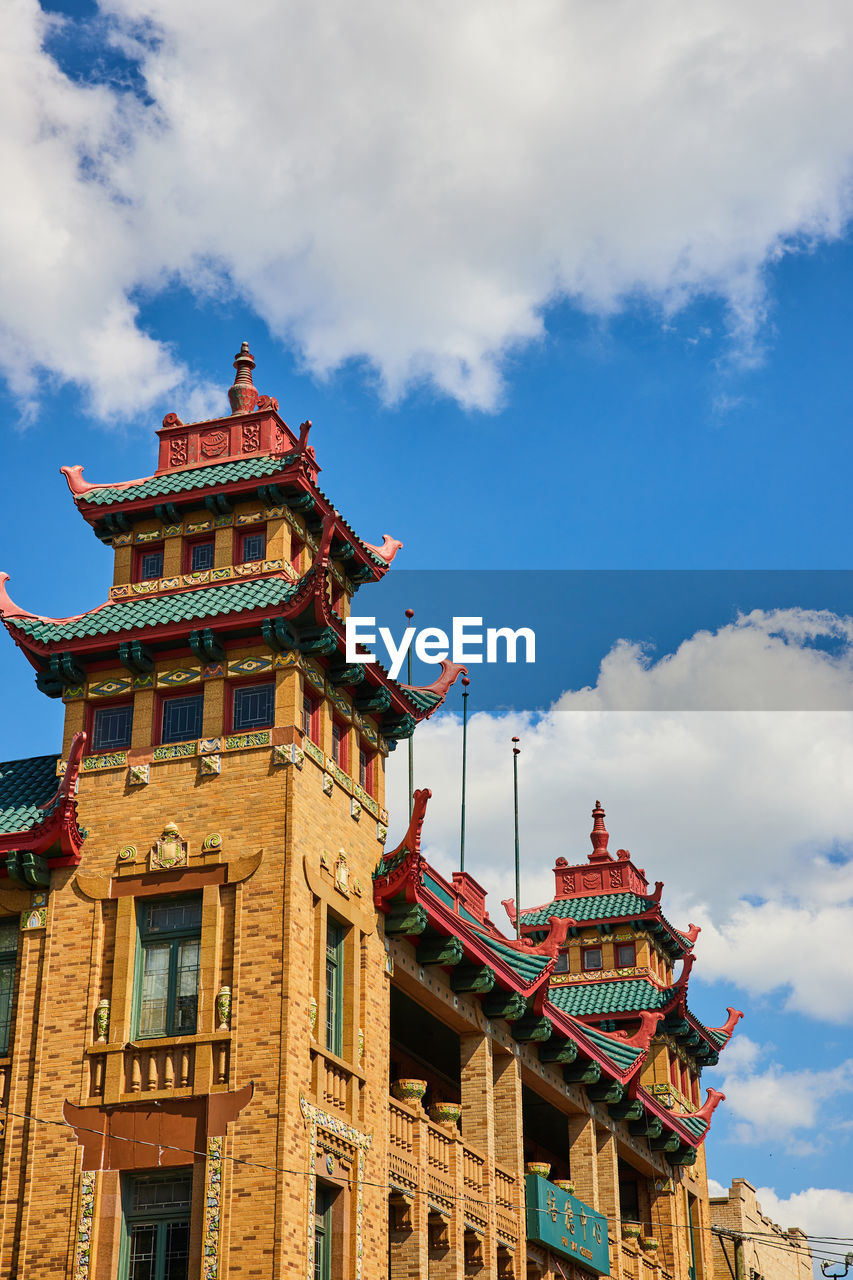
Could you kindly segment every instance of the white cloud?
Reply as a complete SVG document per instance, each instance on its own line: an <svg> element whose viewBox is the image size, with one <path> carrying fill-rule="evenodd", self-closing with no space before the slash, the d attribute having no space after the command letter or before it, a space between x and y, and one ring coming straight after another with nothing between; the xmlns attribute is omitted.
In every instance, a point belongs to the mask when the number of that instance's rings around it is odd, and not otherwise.
<svg viewBox="0 0 853 1280"><path fill-rule="evenodd" d="M590 808L597 797L606 805L611 851L626 845L652 881L665 880L664 909L676 925L700 924L697 975L739 984L754 994L775 992L789 1008L830 1020L847 1021L853 1016L853 961L838 941L853 931L853 721L851 711L678 710L679 706L737 705L740 698L753 707L851 705L853 645L850 620L796 610L770 614L756 613L716 632L702 632L656 663L622 645L607 656L594 688L564 694L544 713L472 714L469 724L466 867L487 886L493 917L507 923L499 900L514 895L511 736L520 733L522 898L526 906L551 900L555 857L583 862L589 852ZM415 741L416 784L434 791L424 833L427 853L444 872L458 864L461 728L453 716L445 715L419 729ZM391 757L391 815L405 812L406 750Z"/></svg>
<svg viewBox="0 0 853 1280"><path fill-rule="evenodd" d="M853 1089L853 1060L847 1060L825 1070L802 1070L788 1071L775 1062L763 1063L769 1051L740 1033L733 1041L713 1076L722 1076L722 1082L714 1081L725 1093L728 1113L733 1123L730 1131L733 1139L742 1143L775 1146L797 1155L812 1154L828 1145L830 1140L826 1130L832 1128L833 1103L845 1098Z"/></svg>
<svg viewBox="0 0 853 1280"><path fill-rule="evenodd" d="M759 1187L756 1191L756 1198L765 1216L786 1230L796 1227L812 1237L825 1237L825 1242L814 1241L814 1249L824 1254L828 1251L841 1254L848 1246L842 1241L853 1242L853 1192L829 1188L808 1188L785 1197L769 1187ZM729 1190L713 1178L708 1178L708 1185L710 1197L725 1197ZM835 1243L840 1236L842 1243Z"/></svg>
<svg viewBox="0 0 853 1280"><path fill-rule="evenodd" d="M774 1189L767 1187L758 1187L756 1192L758 1200L765 1214L784 1228L799 1227L811 1236L840 1237L848 1244L815 1245L816 1249L831 1249L842 1254L853 1238L853 1192L828 1188L808 1188L786 1197L778 1196Z"/></svg>
<svg viewBox="0 0 853 1280"><path fill-rule="evenodd" d="M32 0L16 0L6 18L2 93L7 129L3 171L17 200L5 204L0 225L8 271L2 305L0 359L21 400L38 391L20 370L33 362L88 389L95 411L107 417L178 389L187 376L168 348L140 329L134 299L177 279L200 294L217 288L238 293L321 374L354 357L368 359L390 397L424 379L466 404L489 407L500 394L501 357L512 346L541 336L543 307L560 295L601 316L640 295L671 312L703 291L725 298L743 349L749 351L764 310L763 269L789 250L840 234L850 213L853 10L841 0L712 1L702 7L658 0L646 4L489 0L419 6L368 0L356 7L334 0L311 6L268 0L235 11L221 0L101 0L117 41L138 61L149 103L122 88L71 84L41 50L46 20Z"/></svg>

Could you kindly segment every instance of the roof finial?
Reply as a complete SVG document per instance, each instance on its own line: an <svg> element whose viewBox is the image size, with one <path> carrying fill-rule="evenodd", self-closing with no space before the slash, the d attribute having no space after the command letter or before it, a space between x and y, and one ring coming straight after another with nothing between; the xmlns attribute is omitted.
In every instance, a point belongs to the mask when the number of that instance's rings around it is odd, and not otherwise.
<svg viewBox="0 0 853 1280"><path fill-rule="evenodd" d="M258 394L253 382L252 371L255 366L254 358L249 350L248 341L243 341L240 350L236 355L234 361L234 367L237 371L234 384L230 387L228 393L232 414L247 412L254 408L258 398Z"/></svg>
<svg viewBox="0 0 853 1280"><path fill-rule="evenodd" d="M610 861L611 859L608 849L609 834L604 825L605 812L601 806L600 801L596 800L592 816L594 820L594 825L590 837L593 847L593 851L589 856L589 861L593 862Z"/></svg>

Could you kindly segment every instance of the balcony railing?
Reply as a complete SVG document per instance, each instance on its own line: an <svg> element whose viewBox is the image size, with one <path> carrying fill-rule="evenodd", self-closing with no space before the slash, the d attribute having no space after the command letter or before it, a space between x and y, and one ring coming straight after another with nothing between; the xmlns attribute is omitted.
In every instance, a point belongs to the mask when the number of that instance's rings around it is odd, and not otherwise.
<svg viewBox="0 0 853 1280"><path fill-rule="evenodd" d="M123 1045L95 1043L87 1052L90 1098L111 1103L146 1096L156 1097L199 1094L228 1088L230 1081L230 1032L215 1032L148 1041L140 1040Z"/></svg>
<svg viewBox="0 0 853 1280"><path fill-rule="evenodd" d="M468 1230L473 1227L484 1235L491 1234L512 1248L520 1238L518 1209L521 1193L518 1181L512 1173L496 1165L490 1165L482 1154L465 1143L461 1134L453 1127L437 1125L428 1120L417 1105L390 1099L388 1116L388 1174L391 1185L404 1197L412 1197L416 1191L426 1188L429 1207L449 1218L453 1213L462 1213Z"/></svg>

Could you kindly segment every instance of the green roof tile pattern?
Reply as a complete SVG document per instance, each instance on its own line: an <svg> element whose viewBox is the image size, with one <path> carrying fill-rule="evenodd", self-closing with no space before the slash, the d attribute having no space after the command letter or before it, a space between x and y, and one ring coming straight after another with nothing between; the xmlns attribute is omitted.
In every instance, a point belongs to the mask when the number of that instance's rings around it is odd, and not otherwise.
<svg viewBox="0 0 853 1280"><path fill-rule="evenodd" d="M41 643L57 643L208 618L281 605L295 593L297 586L278 577L212 586L200 586L183 592L157 597L143 597L137 600L113 602L67 622L26 618L8 618L6 624Z"/></svg>
<svg viewBox="0 0 853 1280"><path fill-rule="evenodd" d="M532 955L515 949L483 933L478 930L478 935L491 951L513 970L521 978L525 985L529 985L539 977L549 962L551 957L536 955Z"/></svg>
<svg viewBox="0 0 853 1280"><path fill-rule="evenodd" d="M645 1050L626 1043L586 1025L583 1029L586 1036L591 1041L624 1072L630 1069L639 1057L644 1054Z"/></svg>
<svg viewBox="0 0 853 1280"><path fill-rule="evenodd" d="M566 1013L578 1017L602 1014L608 1015L661 1009L671 997L670 991L662 991L644 979L627 979L614 982L591 982L562 986L550 986L549 997L550 1002Z"/></svg>
<svg viewBox="0 0 853 1280"><path fill-rule="evenodd" d="M680 1125L697 1138L702 1136L708 1128L708 1122L704 1119L693 1116L683 1116L679 1115L677 1118Z"/></svg>
<svg viewBox="0 0 853 1280"><path fill-rule="evenodd" d="M278 457L263 456L232 461L158 475L126 488L103 486L81 495L80 500L86 504L107 506L147 498L167 496L242 480L249 480L269 476L282 471L294 459L290 456Z"/></svg>
<svg viewBox="0 0 853 1280"><path fill-rule="evenodd" d="M56 773L57 756L54 754L0 763L0 834L12 834L29 830L44 816L40 807L46 804L56 792L59 785Z"/></svg>
<svg viewBox="0 0 853 1280"><path fill-rule="evenodd" d="M704 1030L711 1041L719 1047L721 1047L726 1044L729 1038L728 1034L717 1029L712 1029L704 1028L703 1024L699 1023L699 1025Z"/></svg>
<svg viewBox="0 0 853 1280"><path fill-rule="evenodd" d="M648 899L631 892L615 894L602 894L590 896L559 899L545 906L529 910L522 910L522 920L525 925L546 925L550 916L571 917L579 921L638 916L648 909Z"/></svg>
<svg viewBox="0 0 853 1280"><path fill-rule="evenodd" d="M421 689L405 688L403 691L408 700L420 710L424 711L435 707L442 699L441 695L426 689Z"/></svg>

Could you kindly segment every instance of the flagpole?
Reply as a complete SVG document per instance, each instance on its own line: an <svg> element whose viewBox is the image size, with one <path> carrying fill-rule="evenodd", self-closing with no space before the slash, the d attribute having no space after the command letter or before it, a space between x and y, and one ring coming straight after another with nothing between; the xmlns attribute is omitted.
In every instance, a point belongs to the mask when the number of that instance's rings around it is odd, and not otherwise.
<svg viewBox="0 0 853 1280"><path fill-rule="evenodd" d="M462 761L461 825L460 860L460 871L464 873L465 855L466 800L467 735L467 709L469 678L462 676L463 722Z"/></svg>
<svg viewBox="0 0 853 1280"><path fill-rule="evenodd" d="M411 821L413 809L414 773L413 734L408 738L408 814ZM407 682L411 687L412 681L412 668L411 645L407 649ZM413 609L406 609L405 616L409 625L414 615Z"/></svg>
<svg viewBox="0 0 853 1280"><path fill-rule="evenodd" d="M514 744L513 750L514 811L515 823L515 885L516 907L516 936L521 939L520 869L519 836L518 778L518 757L521 749ZM520 739L513 736L512 742L517 745Z"/></svg>

